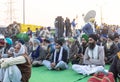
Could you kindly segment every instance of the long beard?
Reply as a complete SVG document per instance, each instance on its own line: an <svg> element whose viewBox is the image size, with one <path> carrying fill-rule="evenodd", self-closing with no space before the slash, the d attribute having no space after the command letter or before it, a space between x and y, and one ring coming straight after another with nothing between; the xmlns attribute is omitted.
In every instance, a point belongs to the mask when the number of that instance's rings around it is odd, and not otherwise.
<svg viewBox="0 0 120 82"><path fill-rule="evenodd" d="M88 44L83 42L82 45L84 47Z"/></svg>
<svg viewBox="0 0 120 82"><path fill-rule="evenodd" d="M112 47L113 42L107 42L107 48L110 49L111 45Z"/></svg>
<svg viewBox="0 0 120 82"><path fill-rule="evenodd" d="M15 52L14 52L14 57L17 57L23 55Z"/></svg>
<svg viewBox="0 0 120 82"><path fill-rule="evenodd" d="M89 43L89 47L88 45L89 49L93 50L95 47L95 43Z"/></svg>

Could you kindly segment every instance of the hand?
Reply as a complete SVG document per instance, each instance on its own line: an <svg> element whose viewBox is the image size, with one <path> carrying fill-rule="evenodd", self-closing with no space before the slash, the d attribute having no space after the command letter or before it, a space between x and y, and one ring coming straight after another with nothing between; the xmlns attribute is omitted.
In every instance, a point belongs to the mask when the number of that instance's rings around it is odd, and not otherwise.
<svg viewBox="0 0 120 82"><path fill-rule="evenodd" d="M109 58L105 57L105 61L109 60L107 59Z"/></svg>
<svg viewBox="0 0 120 82"><path fill-rule="evenodd" d="M82 54L80 54L81 58L84 58L84 55Z"/></svg>
<svg viewBox="0 0 120 82"><path fill-rule="evenodd" d="M74 59L75 58L78 56L74 55Z"/></svg>
<svg viewBox="0 0 120 82"><path fill-rule="evenodd" d="M51 67L53 68L57 65L55 63L51 63Z"/></svg>
<svg viewBox="0 0 120 82"><path fill-rule="evenodd" d="M0 59L0 63L1 65L3 61L4 63L4 59Z"/></svg>

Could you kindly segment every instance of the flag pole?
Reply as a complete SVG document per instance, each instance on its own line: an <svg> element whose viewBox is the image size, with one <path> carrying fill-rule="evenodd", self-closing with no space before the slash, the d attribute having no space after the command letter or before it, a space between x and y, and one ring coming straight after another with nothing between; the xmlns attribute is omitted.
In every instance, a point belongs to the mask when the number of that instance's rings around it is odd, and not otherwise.
<svg viewBox="0 0 120 82"><path fill-rule="evenodd" d="M23 24L25 24L25 0L23 0Z"/></svg>

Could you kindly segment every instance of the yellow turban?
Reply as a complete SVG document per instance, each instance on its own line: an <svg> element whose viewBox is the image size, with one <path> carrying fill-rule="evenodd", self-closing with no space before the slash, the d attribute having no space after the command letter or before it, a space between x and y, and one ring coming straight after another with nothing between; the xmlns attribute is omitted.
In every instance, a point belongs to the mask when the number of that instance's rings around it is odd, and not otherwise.
<svg viewBox="0 0 120 82"><path fill-rule="evenodd" d="M95 20L95 18L90 18L89 20L90 22L94 22Z"/></svg>

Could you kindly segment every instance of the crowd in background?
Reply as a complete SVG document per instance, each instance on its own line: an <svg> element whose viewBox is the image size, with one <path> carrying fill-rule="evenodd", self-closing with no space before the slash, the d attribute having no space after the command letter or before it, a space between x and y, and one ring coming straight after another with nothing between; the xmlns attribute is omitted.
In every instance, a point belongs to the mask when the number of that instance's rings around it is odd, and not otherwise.
<svg viewBox="0 0 120 82"><path fill-rule="evenodd" d="M9 25L6 33L1 32L0 39L0 65L1 63L0 74L4 77L0 77L0 81L7 82L7 78L12 75L8 74L9 70L12 74L11 70L16 69L14 73L16 76L9 78L9 81L16 82L16 77L18 81L19 82L22 78L22 82L28 82L29 79L31 74L31 66L37 67L40 66L44 66L48 68L50 70L59 70L68 69L71 65L68 64L70 63L72 64L72 68L75 72L80 73L84 75L89 75L98 71L105 70L105 68L104 68L106 64L110 65L110 69L108 71L112 72L114 76L115 80L118 77L120 73L118 67L119 67L116 62L119 60L120 56L119 52L120 50L120 44L119 40L120 32L120 27L115 25L108 25L104 23L99 26L95 23L95 19L90 19L90 21L83 26L82 29L76 29L77 24L74 18L71 23L69 18L66 17L65 22L64 19L60 16L55 19L55 34L51 34L51 30L50 27L44 27L40 28L40 29L36 28L36 32L32 32L32 31L28 26L28 30L26 33L29 37L29 41L25 41L23 38L14 40L13 35L19 33L19 26L20 25L16 26L16 23L12 24ZM17 28L17 30L13 31L10 30L14 28ZM3 69L8 68L8 71ZM25 69L25 67L27 68L29 69Z"/></svg>

